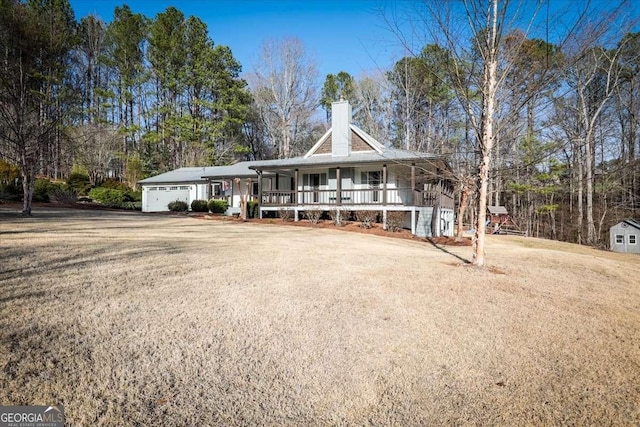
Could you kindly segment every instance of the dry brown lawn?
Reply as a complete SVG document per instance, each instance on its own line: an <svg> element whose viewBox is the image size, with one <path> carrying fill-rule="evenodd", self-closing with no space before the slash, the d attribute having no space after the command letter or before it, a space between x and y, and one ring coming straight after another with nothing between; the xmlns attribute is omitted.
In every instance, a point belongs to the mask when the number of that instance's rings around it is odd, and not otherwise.
<svg viewBox="0 0 640 427"><path fill-rule="evenodd" d="M435 247L427 243L328 230L265 224L204 221L186 217L61 209L36 209L33 218L23 218L0 207L0 404L64 404L69 425L253 426L396 425L638 425L640 415L640 256L609 253L579 246L526 238L488 236L487 269L464 266L470 247Z"/></svg>

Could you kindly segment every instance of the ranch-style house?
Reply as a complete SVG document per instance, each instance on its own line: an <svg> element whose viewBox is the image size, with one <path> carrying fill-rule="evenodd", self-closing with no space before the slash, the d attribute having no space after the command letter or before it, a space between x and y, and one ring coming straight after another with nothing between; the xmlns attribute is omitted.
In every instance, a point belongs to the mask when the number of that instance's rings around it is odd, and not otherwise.
<svg viewBox="0 0 640 427"><path fill-rule="evenodd" d="M240 197L234 179L251 180L250 198L259 201L260 216L275 216L288 209L297 221L301 214L308 210L338 211L345 215L360 210L379 211L384 225L389 212L404 212L405 226L418 236L453 236L454 204L451 169L443 157L386 147L351 122L352 111L348 101L339 101L332 104L332 126L304 156L286 159L244 162L229 166L198 168L183 168L141 181L143 189L143 211L148 212L167 210L168 202L178 199L189 203L196 198L226 198L230 203L231 211L239 209Z"/></svg>

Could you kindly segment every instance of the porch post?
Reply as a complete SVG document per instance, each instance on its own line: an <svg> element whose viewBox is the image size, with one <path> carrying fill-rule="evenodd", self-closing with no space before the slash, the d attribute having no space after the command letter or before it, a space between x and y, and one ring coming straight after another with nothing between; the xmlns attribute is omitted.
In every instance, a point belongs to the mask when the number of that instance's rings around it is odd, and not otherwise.
<svg viewBox="0 0 640 427"><path fill-rule="evenodd" d="M257 172L258 180L258 214L259 212L258 218L262 218L262 213L261 209L262 205L262 172L258 170Z"/></svg>
<svg viewBox="0 0 640 427"><path fill-rule="evenodd" d="M299 170L296 168L294 172L294 196L293 201L294 205L298 205L298 190L299 174ZM297 216L297 210L296 212L296 218Z"/></svg>
<svg viewBox="0 0 640 427"><path fill-rule="evenodd" d="M383 183L383 205L387 206L387 165L383 163L383 177L382 175ZM385 218L384 224L386 228L386 210L384 214Z"/></svg>
<svg viewBox="0 0 640 427"><path fill-rule="evenodd" d="M415 195L416 178L415 171L415 163L411 163L411 192L412 204L416 206Z"/></svg>
<svg viewBox="0 0 640 427"><path fill-rule="evenodd" d="M415 235L416 233L416 210L415 206L413 206L411 212L411 231L412 235Z"/></svg>
<svg viewBox="0 0 640 427"><path fill-rule="evenodd" d="M230 199L228 205L231 207L235 207L233 206L234 194L234 183L233 178L231 178L230 183L231 190L231 194Z"/></svg>
<svg viewBox="0 0 640 427"><path fill-rule="evenodd" d="M341 196L341 172L340 167L336 167L336 203L338 206L342 204L341 201L342 197Z"/></svg>

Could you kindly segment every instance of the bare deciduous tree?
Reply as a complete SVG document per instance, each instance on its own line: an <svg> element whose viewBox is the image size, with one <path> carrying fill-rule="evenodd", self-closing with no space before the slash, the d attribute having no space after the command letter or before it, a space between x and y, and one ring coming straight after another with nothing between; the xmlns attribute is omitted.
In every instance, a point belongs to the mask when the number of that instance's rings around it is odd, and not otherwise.
<svg viewBox="0 0 640 427"><path fill-rule="evenodd" d="M98 185L106 177L113 160L117 159L120 147L121 136L118 130L113 126L105 124L88 124L78 127L75 131L74 139L77 143L76 150L76 159L80 165L87 169L90 181L92 185Z"/></svg>
<svg viewBox="0 0 640 427"><path fill-rule="evenodd" d="M258 62L254 65L254 72L249 78L250 83L257 108L266 126L271 143L276 147L279 158L286 158L296 154L300 144L305 135L312 127L312 117L318 104L318 75L314 61L308 56L301 41L296 38L286 38L281 40L270 40L263 44Z"/></svg>

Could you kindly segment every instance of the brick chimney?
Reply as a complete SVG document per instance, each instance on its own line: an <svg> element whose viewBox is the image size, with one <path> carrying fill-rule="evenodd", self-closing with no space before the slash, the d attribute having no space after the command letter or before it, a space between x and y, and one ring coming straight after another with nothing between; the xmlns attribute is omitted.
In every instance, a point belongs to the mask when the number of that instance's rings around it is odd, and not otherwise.
<svg viewBox="0 0 640 427"><path fill-rule="evenodd" d="M332 103L332 136L332 157L349 156L351 149L351 131L350 127L352 112L351 106L348 101L343 100Z"/></svg>

